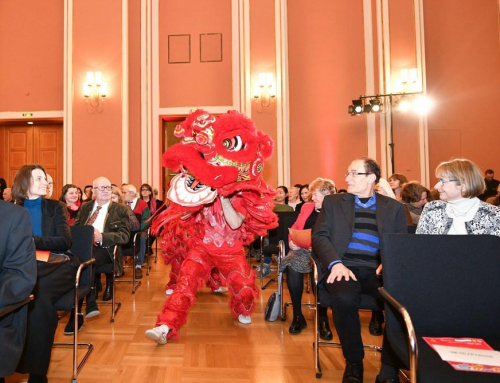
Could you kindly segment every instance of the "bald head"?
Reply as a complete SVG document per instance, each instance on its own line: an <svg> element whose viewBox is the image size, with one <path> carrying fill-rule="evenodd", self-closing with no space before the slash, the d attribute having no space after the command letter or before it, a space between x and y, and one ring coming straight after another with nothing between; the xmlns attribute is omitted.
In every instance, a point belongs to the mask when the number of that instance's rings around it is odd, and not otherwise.
<svg viewBox="0 0 500 383"><path fill-rule="evenodd" d="M102 205L110 201L111 197L111 182L105 177L97 177L93 182L93 194L94 192L96 202L100 205Z"/></svg>
<svg viewBox="0 0 500 383"><path fill-rule="evenodd" d="M3 200L6 202L11 202L13 199L11 191L11 188L5 188L3 192Z"/></svg>

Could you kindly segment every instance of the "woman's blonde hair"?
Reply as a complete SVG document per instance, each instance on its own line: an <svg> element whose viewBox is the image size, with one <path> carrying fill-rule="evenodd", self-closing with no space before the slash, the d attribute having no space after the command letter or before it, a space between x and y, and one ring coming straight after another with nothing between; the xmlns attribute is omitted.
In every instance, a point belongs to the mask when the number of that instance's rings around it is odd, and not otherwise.
<svg viewBox="0 0 500 383"><path fill-rule="evenodd" d="M331 179L329 179L318 177L309 184L309 189L310 193L312 193L317 190L318 191L322 194L325 195L335 194L336 193L336 189L335 184Z"/></svg>
<svg viewBox="0 0 500 383"><path fill-rule="evenodd" d="M455 180L458 185L462 185L462 197L467 198L473 198L483 193L486 188L482 173L475 163L467 159L459 158L457 159L453 159L449 161L441 162L436 169L436 177L445 177L450 180Z"/></svg>
<svg viewBox="0 0 500 383"><path fill-rule="evenodd" d="M115 186L112 186L112 194L117 196L120 204L123 204L123 201L121 192L119 188Z"/></svg>

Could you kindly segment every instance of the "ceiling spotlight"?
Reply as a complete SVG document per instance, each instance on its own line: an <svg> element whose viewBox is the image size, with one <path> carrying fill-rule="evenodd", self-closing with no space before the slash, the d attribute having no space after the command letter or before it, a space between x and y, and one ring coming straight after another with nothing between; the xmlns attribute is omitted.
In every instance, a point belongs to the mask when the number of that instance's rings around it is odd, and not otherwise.
<svg viewBox="0 0 500 383"><path fill-rule="evenodd" d="M348 111L351 115L356 116L360 116L363 111L363 104L361 99L356 99L358 100L352 100L352 106L351 104L348 108Z"/></svg>
<svg viewBox="0 0 500 383"><path fill-rule="evenodd" d="M378 113L382 112L382 104L380 100L381 99L373 99L371 100L370 101L370 111L373 113Z"/></svg>

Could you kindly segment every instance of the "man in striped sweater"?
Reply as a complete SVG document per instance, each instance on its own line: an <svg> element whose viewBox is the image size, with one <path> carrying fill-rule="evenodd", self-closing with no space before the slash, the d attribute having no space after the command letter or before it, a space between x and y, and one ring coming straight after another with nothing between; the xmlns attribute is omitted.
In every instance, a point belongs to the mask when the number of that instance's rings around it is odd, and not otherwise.
<svg viewBox="0 0 500 383"><path fill-rule="evenodd" d="M346 363L346 367L342 383L355 383L363 381L363 363L364 353L358 312L361 293L370 294L381 300L378 290L382 282L376 276L381 272L380 253L380 240L384 233L403 233L407 232L404 206L399 201L374 193L374 188L380 177L380 166L372 159L365 157L355 160L351 163L346 174L347 194L338 194L325 197L322 208L313 232L313 246L314 252L319 261L324 284L331 297L333 303L334 321L338 333Z"/></svg>

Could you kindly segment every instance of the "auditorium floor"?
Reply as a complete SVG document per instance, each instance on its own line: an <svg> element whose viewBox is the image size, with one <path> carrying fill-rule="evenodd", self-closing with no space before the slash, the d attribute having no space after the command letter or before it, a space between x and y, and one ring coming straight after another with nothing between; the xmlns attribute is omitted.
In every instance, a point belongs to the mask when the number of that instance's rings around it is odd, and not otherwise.
<svg viewBox="0 0 500 383"><path fill-rule="evenodd" d="M101 315L86 321L80 333L80 341L93 343L94 351L78 377L80 383L117 382L240 382L341 382L345 362L339 347L322 347L320 354L323 376L320 381L315 378L313 343L313 312L306 308L303 310L309 326L298 335L289 335L288 328L291 318L291 308L289 308L287 321L265 322L263 314L267 300L277 286L274 282L265 290L260 292L250 326L241 324L229 314L228 294L212 294L204 287L197 295L197 301L189 313L187 324L180 330L180 338L163 346L159 346L145 338L144 332L154 325L157 312L161 309L165 299L164 287L168 276L168 268L159 257L157 264L153 263L149 277L145 276L136 294L131 295L131 284L118 284L116 295L122 306L116 317L115 323L110 323L110 307L100 306ZM50 383L71 382L71 349L53 348L51 365L48 376ZM364 362L366 382L374 382L380 364L380 354L367 349ZM380 345L383 337L373 337L368 332L369 312L361 313L363 340L367 343ZM56 336L56 341L70 341L71 337L62 335L68 316L61 320ZM29 376L17 374L5 380L9 383L26 382ZM304 301L313 300L313 295L304 293ZM287 291L284 298L289 300Z"/></svg>

